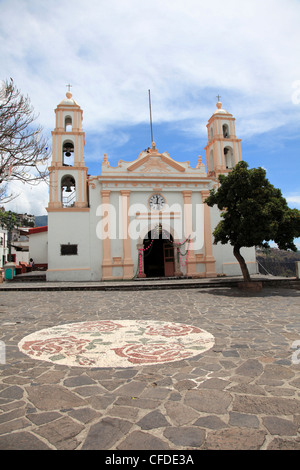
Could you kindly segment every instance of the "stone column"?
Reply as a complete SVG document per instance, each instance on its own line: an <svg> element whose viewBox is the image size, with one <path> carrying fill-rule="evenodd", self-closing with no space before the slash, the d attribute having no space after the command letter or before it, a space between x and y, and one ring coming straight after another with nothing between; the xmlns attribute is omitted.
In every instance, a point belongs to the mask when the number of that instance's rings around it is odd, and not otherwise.
<svg viewBox="0 0 300 470"><path fill-rule="evenodd" d="M104 228L103 226L102 241L102 250L103 248L102 257L102 280L107 280L112 279L112 265L111 252L110 229L109 211L110 207L110 190L101 190L101 202L103 206L104 210L104 216L108 221L108 230L104 232Z"/></svg>
<svg viewBox="0 0 300 470"><path fill-rule="evenodd" d="M79 151L78 144L79 140L78 138L78 134L75 134L74 137L75 142L74 143L74 167L78 166L79 160Z"/></svg>
<svg viewBox="0 0 300 470"><path fill-rule="evenodd" d="M211 227L210 208L207 204L204 203L205 199L210 195L208 190L201 190L202 201L204 204L204 239L205 257L204 259L205 263L206 277L216 277L215 266L215 261L212 250L212 231Z"/></svg>
<svg viewBox="0 0 300 470"><path fill-rule="evenodd" d="M192 236L192 210L191 197L192 191L188 190L182 192L184 200L184 231L185 237ZM194 251L193 246L193 241L191 241L189 245L189 249L188 258L186 265L186 274L194 277L197 275L196 268L196 260Z"/></svg>
<svg viewBox="0 0 300 470"><path fill-rule="evenodd" d="M131 279L133 276L133 262L131 254L131 240L129 234L129 202L130 190L121 190L122 208L122 222L123 244L123 279Z"/></svg>
<svg viewBox="0 0 300 470"><path fill-rule="evenodd" d="M174 247L174 268L175 270L174 275L179 277L183 276L183 273L182 273L180 264L179 259L179 251L181 248L181 247L175 244ZM175 242L178 243L179 243L179 240Z"/></svg>
<svg viewBox="0 0 300 470"><path fill-rule="evenodd" d="M77 172L78 177L77 175L76 193L78 192L76 199L75 206L76 207L80 208L84 208L88 207L87 185L86 182L87 170L84 166L84 168L78 169Z"/></svg>

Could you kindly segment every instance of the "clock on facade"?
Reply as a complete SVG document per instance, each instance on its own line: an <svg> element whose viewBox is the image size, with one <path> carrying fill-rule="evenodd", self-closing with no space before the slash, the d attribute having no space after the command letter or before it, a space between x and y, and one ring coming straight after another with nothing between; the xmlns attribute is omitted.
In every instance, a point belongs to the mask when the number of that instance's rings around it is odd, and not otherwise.
<svg viewBox="0 0 300 470"><path fill-rule="evenodd" d="M164 207L165 203L165 200L163 196L159 194L155 194L150 197L148 202L150 207L150 209L156 210L160 210Z"/></svg>

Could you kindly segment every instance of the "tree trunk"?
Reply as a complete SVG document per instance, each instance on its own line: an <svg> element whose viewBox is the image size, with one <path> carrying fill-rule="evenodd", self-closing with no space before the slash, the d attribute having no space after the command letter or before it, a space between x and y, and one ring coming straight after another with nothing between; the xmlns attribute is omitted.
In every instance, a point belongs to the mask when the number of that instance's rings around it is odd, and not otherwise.
<svg viewBox="0 0 300 470"><path fill-rule="evenodd" d="M242 271L243 277L245 282L250 282L251 280L247 265L243 257L240 252L240 247L238 246L234 246L233 253L240 265Z"/></svg>

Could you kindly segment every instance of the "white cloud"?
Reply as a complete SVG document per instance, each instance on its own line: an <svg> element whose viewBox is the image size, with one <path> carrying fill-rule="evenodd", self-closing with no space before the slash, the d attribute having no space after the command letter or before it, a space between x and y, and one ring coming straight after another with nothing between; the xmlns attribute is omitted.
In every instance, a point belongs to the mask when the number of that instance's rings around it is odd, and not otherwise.
<svg viewBox="0 0 300 470"><path fill-rule="evenodd" d="M12 193L19 196L4 205L6 211L10 210L17 213L25 213L32 214L37 216L42 215L47 215L46 207L48 206L48 185L44 182L42 182L37 185L31 185L25 184L19 181L14 181L9 183L8 188L8 193Z"/></svg>
<svg viewBox="0 0 300 470"><path fill-rule="evenodd" d="M92 131L102 131L116 123L138 123L148 120L148 87L152 92L155 118L158 122L191 119L206 121L214 109L215 95L220 91L225 107L247 121L248 126L241 121L243 132L257 133L290 121L290 114L300 113L300 109L292 101L295 81L300 79L300 34L299 30L300 4L294 0L270 0L246 2L235 0L205 2L198 0L153 0L149 3L138 0L87 0L84 4L78 0L71 2L54 0L48 3L38 1L4 0L1 6L1 43L2 73L15 78L19 86L31 96L35 108L40 111L42 124L51 130L54 122L52 110L64 96L66 83L72 82L74 96L84 109L84 125Z"/></svg>
<svg viewBox="0 0 300 470"><path fill-rule="evenodd" d="M296 208L300 208L300 195L292 195L285 197L290 207L295 207L296 205Z"/></svg>
<svg viewBox="0 0 300 470"><path fill-rule="evenodd" d="M238 136L244 139L285 126L292 134L299 124L300 106L294 98L298 93L297 84L300 79L300 4L298 0L253 0L247 3L236 0L163 0L85 0L54 0L50 2L15 0L1 0L0 47L2 79L12 77L23 93L28 94L43 126L49 137L54 125L54 108L64 97L67 83L71 83L73 95L84 111L84 130L93 138L98 135L99 139L89 157L92 162L109 150L109 144L117 151L117 146L125 143L128 136L124 127L149 122L148 89L151 89L153 124L171 123L175 129L203 137L206 132L205 124L215 109L216 95L221 94L224 108L233 113L237 120ZM28 197L38 189L23 187L22 194L23 207L27 207ZM41 210L45 205L43 190L39 189L43 202L33 210ZM32 203L39 204L35 197Z"/></svg>

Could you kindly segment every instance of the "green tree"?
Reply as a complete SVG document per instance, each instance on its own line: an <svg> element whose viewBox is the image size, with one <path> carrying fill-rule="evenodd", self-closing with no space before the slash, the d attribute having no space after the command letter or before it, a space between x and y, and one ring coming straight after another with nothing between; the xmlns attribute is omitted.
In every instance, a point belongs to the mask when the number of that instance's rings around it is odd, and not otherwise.
<svg viewBox="0 0 300 470"><path fill-rule="evenodd" d="M300 211L296 209L290 209L280 190L275 188L266 177L266 172L263 168L249 169L249 165L244 161L237 164L228 176L220 175L219 180L220 185L217 190L213 189L205 202L211 207L215 205L222 211L221 220L213 232L215 244L219 243L224 244L230 243L233 247L233 252L240 265L244 279L248 283L251 279L246 263L240 251L242 247L250 247L254 246L267 248L271 240L278 245L279 249L297 251L293 239L300 236Z"/></svg>

